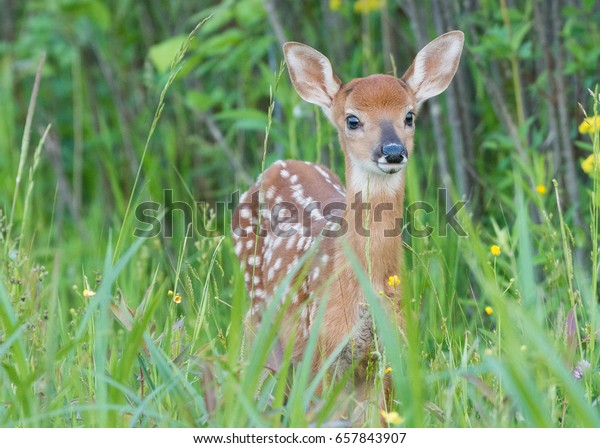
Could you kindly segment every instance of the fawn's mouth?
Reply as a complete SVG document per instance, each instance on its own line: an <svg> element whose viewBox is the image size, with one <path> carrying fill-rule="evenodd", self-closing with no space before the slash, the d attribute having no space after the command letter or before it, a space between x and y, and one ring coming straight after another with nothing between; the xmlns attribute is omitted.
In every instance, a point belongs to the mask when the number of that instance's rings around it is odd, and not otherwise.
<svg viewBox="0 0 600 448"><path fill-rule="evenodd" d="M379 169L383 172L387 174L394 174L399 172L403 170L406 164L407 160L405 159L399 163L389 163L382 158L376 162Z"/></svg>

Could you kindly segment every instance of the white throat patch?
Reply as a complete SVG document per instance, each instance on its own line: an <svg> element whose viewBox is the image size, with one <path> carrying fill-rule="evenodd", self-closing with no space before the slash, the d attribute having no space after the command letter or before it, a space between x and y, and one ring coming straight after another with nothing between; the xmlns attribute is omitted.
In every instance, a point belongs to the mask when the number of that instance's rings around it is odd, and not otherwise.
<svg viewBox="0 0 600 448"><path fill-rule="evenodd" d="M348 155L352 169L350 176L347 180L347 190L355 192L362 191L364 198L369 192L369 196L378 196L383 194L392 195L396 192L399 192L403 183L404 173L406 166L405 162L399 172L390 174L384 173L373 161L362 161L357 159L349 153Z"/></svg>

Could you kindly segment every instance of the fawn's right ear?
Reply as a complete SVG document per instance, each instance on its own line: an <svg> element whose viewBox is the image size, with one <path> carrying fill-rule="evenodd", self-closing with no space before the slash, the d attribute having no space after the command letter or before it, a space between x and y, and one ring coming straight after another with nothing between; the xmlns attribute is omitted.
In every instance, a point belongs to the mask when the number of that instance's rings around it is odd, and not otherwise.
<svg viewBox="0 0 600 448"><path fill-rule="evenodd" d="M316 50L304 44L293 42L288 42L284 44L283 49L291 80L298 94L306 101L320 106L328 117L330 116L330 111L334 97L341 87L342 82L333 71L330 61L322 54Z"/></svg>

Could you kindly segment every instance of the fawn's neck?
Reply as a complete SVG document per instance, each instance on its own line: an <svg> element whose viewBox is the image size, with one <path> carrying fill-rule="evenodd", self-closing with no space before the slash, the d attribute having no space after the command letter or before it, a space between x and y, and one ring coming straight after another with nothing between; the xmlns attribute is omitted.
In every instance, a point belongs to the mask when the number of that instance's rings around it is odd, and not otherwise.
<svg viewBox="0 0 600 448"><path fill-rule="evenodd" d="M401 233L403 224L404 172L393 174L376 173L366 174L364 170L359 170L350 163L346 166L347 184L346 205L345 218L348 224L348 230L345 239L362 264L376 290L389 290L387 279L393 275L400 275L400 270L402 263L402 244Z"/></svg>

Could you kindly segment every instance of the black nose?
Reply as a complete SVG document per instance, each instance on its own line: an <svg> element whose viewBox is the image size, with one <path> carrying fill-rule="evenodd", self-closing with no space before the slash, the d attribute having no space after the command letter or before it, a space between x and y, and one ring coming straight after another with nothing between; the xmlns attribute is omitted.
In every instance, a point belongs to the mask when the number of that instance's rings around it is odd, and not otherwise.
<svg viewBox="0 0 600 448"><path fill-rule="evenodd" d="M402 163L407 156L406 150L404 146L400 144L389 144L382 147L382 151L383 155L388 163Z"/></svg>

